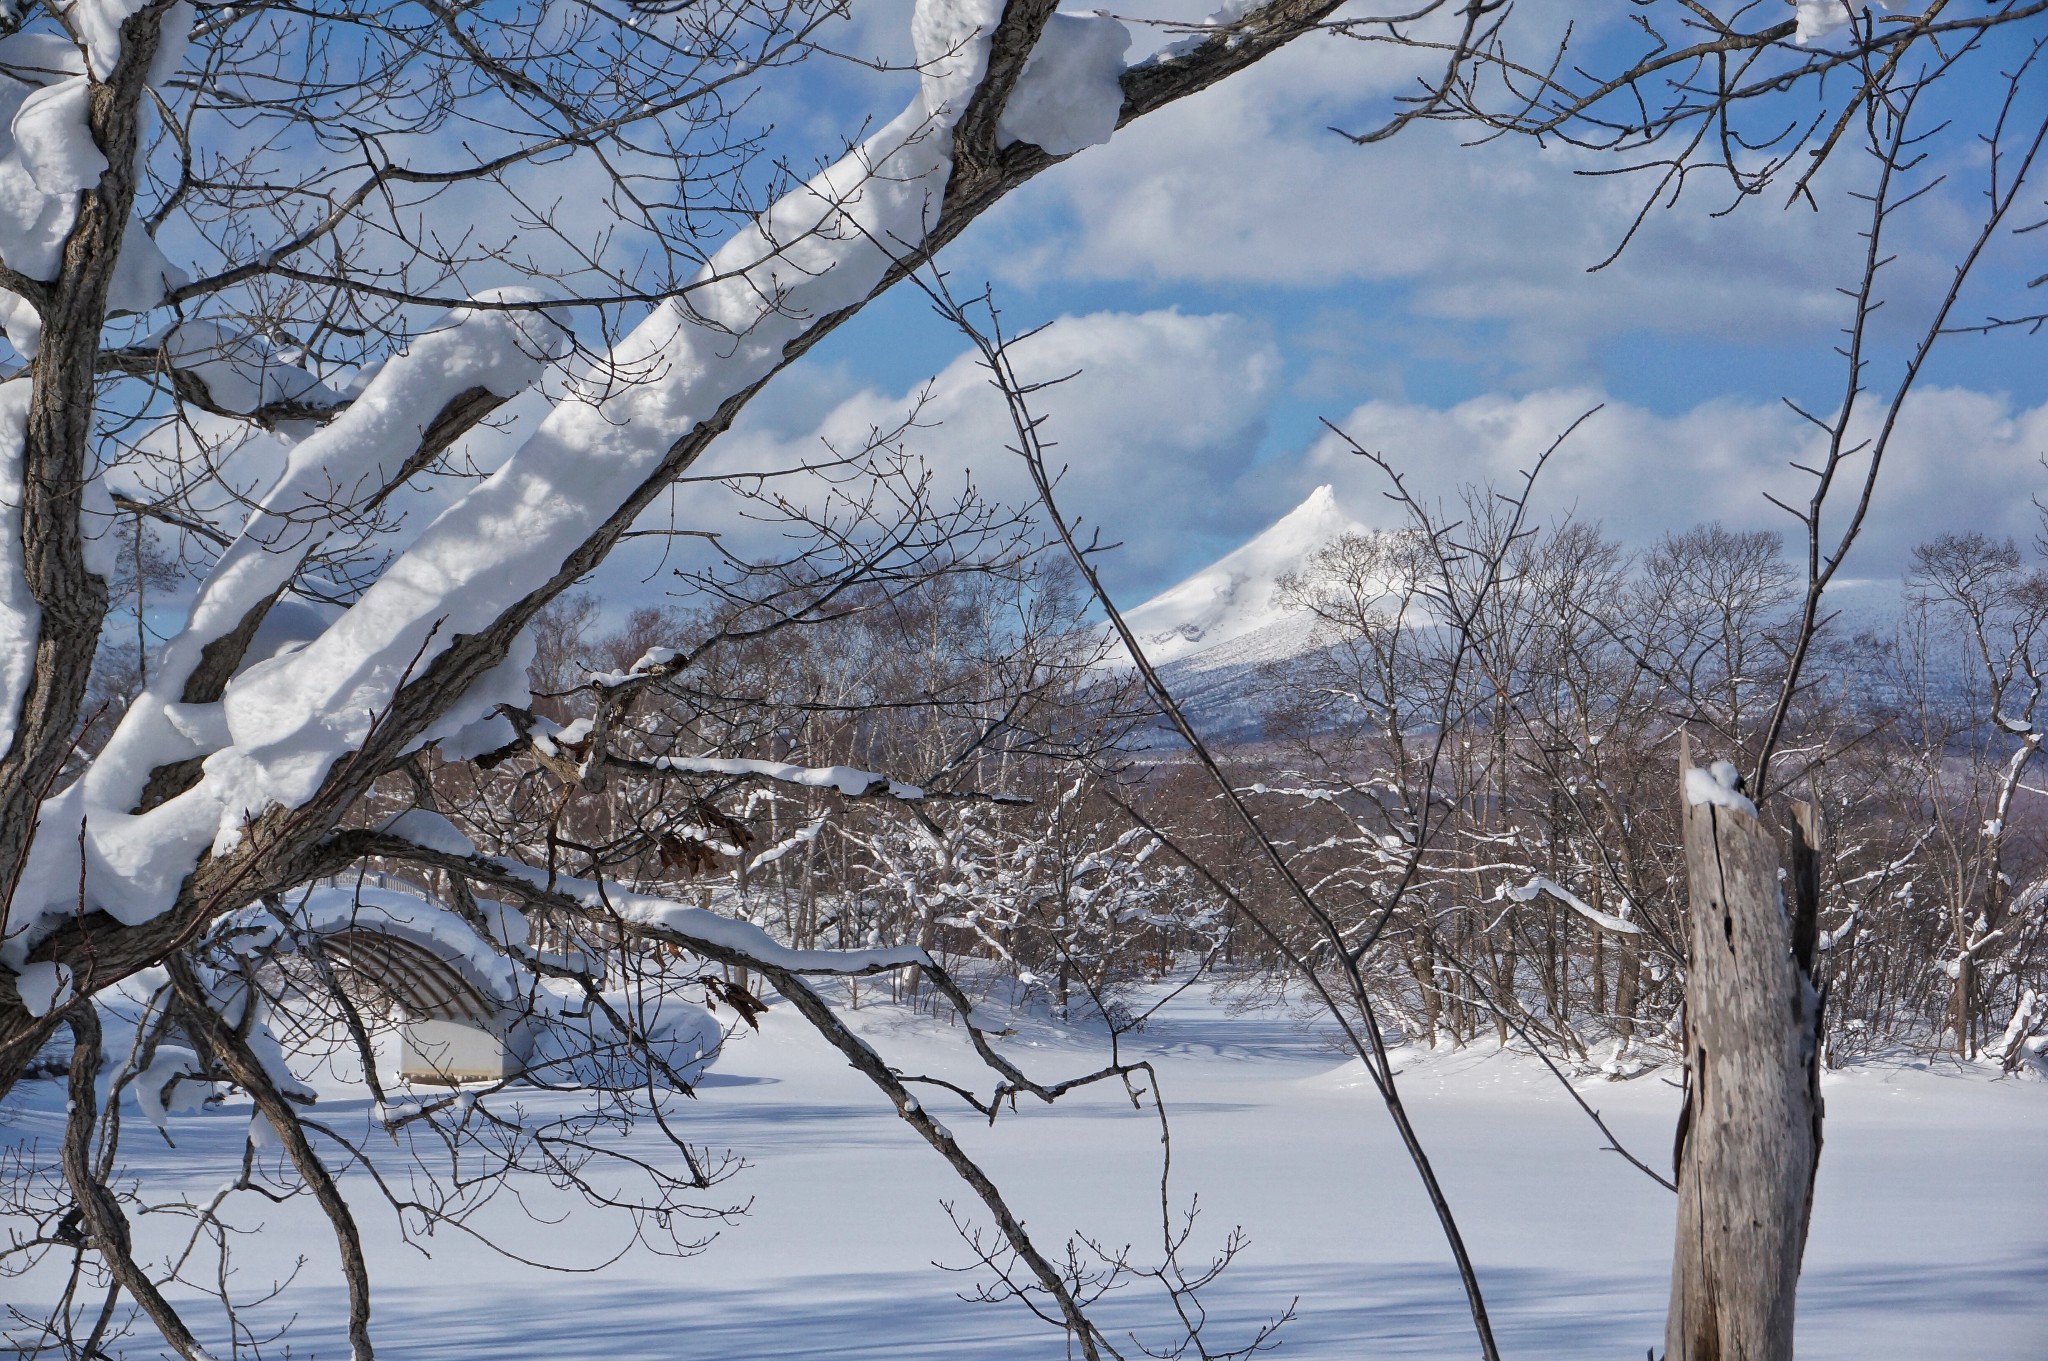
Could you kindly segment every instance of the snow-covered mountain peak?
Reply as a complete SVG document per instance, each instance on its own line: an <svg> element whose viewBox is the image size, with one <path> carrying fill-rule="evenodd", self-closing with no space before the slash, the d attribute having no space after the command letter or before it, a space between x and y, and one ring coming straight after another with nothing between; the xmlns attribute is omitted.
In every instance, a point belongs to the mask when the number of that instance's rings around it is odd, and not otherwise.
<svg viewBox="0 0 2048 1361"><path fill-rule="evenodd" d="M1345 533L1363 532L1363 527L1343 510L1329 484L1317 488L1301 504L1247 543L1124 615L1151 660L1162 665L1272 627L1294 622L1275 598L1278 578L1301 570L1318 550Z"/></svg>

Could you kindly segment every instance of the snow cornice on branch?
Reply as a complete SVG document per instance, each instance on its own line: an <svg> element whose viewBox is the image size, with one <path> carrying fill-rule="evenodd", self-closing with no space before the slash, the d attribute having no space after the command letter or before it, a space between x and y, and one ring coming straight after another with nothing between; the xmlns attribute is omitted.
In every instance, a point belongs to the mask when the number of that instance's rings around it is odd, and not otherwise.
<svg viewBox="0 0 2048 1361"><path fill-rule="evenodd" d="M107 586L88 564L82 525L94 412L92 396L103 325L136 198L136 165L147 86L155 70L163 23L176 6L168 0L143 5L118 25L115 51L96 51L93 77L85 77L84 127L66 130L90 136L82 148L103 159L106 167L77 193L54 276L39 293L40 337L21 442L21 534L18 542L21 580L34 604L34 664L20 692L0 695L0 701L17 710L10 744L0 755L0 896L18 893L43 802L67 760L81 716L90 670L78 660L93 657L107 608ZM8 1085L15 1067L7 1041L10 985L0 980L0 1092ZM10 270L26 282L25 261L9 260Z"/></svg>
<svg viewBox="0 0 2048 1361"><path fill-rule="evenodd" d="M421 745L491 712L522 665L515 644L538 611L598 565L648 507L699 459L768 380L922 263L1004 195L1063 158L1027 143L995 146L1001 114L1054 10L1049 0L1017 0L1000 11L927 0L914 21L924 79L912 106L849 156L782 199L712 257L699 284L649 318L541 421L525 445L418 537L324 635L287 658L254 672L183 714L184 761L204 764L200 780L146 808L133 773L114 777L132 797L96 803L73 785L53 808L37 808L77 715L83 684L38 673L37 684L61 686L69 702L28 704L32 724L0 767L0 882L16 885L4 948L11 961L48 960L86 969L81 983L101 988L155 962L226 911L337 869L327 837L374 782ZM1215 82L1315 27L1336 4L1274 0L1192 49L1123 73L1118 127ZM85 334L45 329L29 443L37 448L37 421L71 421L64 442L74 471L84 455L105 279ZM9 970L0 969L0 1091L50 1031L18 1005ZM89 652L105 611L104 590L62 628ZM48 598L91 597L90 578L75 551ZM162 706L137 706L126 721L168 730ZM424 436L446 403L411 415ZM86 847L87 890L78 897L80 838ZM117 242L101 242L109 270Z"/></svg>

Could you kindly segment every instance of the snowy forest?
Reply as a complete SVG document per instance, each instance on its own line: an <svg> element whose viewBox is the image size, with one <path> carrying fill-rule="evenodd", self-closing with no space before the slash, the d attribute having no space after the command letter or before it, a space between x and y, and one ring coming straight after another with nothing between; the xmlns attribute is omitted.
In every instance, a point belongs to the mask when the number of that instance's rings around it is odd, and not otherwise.
<svg viewBox="0 0 2048 1361"><path fill-rule="evenodd" d="M1644 0L1630 7L1268 0L1114 14L1039 0L459 0L6 0L0 26L0 1225L0 1343L16 1356L1163 1356L2048 1356L2039 1160L2048 1089L2048 416L2038 379L2048 3Z"/></svg>
<svg viewBox="0 0 2048 1361"><path fill-rule="evenodd" d="M1232 916L1232 892L1260 900L1312 958L1315 932L1243 856L1204 783L1166 743L1061 572L1037 558L1006 583L954 570L848 606L791 641L741 645L693 664L687 685L647 678L654 640L746 633L732 615L643 608L615 632L594 628L596 601L574 595L543 618L532 689L548 697L549 750L484 771L439 765L378 807L395 817L427 800L504 854L682 901L708 900L801 949L859 950L872 940L913 941L956 974L1022 990L1057 1013L1124 1014L1129 992L1195 954L1277 991L1289 983L1287 952ZM1228 713L1217 755L1348 940L1371 932L1373 986L1399 1034L1433 1044L1525 1038L1572 1062L1632 1073L1672 1057L1684 982L1683 858L1671 748L1681 728L1703 749L1750 757L1774 716L1798 629L1793 569L1776 537L1697 525L1631 555L1583 524L1513 530L1477 490L1459 510L1457 554L1434 558L1428 532L1352 532L1292 545L1301 565L1274 578L1261 640L1274 652L1206 690L1210 708ZM2027 804L2048 646L2048 574L2012 543L1952 533L1918 546L1908 596L1888 630L1823 628L1780 740L1827 821L1820 921L1826 1063L1904 1046L2026 1066L2048 988L2048 848ZM813 766L898 773L925 793L918 813L850 807L846 788L783 767L797 756ZM576 783L601 711L629 685L646 688L629 724L609 719L601 787ZM945 1009L954 1004L907 973L887 981L892 1001Z"/></svg>

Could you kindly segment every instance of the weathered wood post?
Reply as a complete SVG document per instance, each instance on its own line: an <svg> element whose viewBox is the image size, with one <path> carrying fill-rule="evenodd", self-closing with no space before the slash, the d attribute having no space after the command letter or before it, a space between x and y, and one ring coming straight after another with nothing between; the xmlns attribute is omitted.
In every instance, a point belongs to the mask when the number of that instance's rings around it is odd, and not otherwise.
<svg viewBox="0 0 2048 1361"><path fill-rule="evenodd" d="M1681 751L1681 789L1689 888L1687 989L1685 1014L1686 1098L1678 1127L1676 1159L1679 1206L1665 1361L1789 1361L1793 1354L1795 1298L1821 1138L1817 1043L1821 1000L1810 983L1818 913L1812 810L1801 804L1796 810L1791 872L1780 882L1778 849L1726 761L1704 771L1692 767L1688 742Z"/></svg>

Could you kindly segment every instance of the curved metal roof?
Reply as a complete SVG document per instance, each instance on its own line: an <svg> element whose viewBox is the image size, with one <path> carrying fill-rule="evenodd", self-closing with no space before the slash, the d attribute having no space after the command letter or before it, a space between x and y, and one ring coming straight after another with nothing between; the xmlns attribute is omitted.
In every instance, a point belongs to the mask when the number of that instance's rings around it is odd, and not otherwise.
<svg viewBox="0 0 2048 1361"><path fill-rule="evenodd" d="M365 926L324 936L323 948L335 965L392 999L409 1019L458 1021L473 1025L490 1023L498 1017L503 1002L489 997L446 959L425 945L383 929Z"/></svg>

